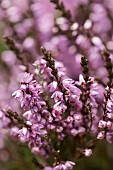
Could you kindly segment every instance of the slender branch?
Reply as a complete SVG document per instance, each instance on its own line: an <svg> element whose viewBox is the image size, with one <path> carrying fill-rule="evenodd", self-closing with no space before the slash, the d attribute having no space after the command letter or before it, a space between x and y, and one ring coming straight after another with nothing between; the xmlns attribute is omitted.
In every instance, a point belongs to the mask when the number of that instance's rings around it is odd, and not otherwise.
<svg viewBox="0 0 113 170"><path fill-rule="evenodd" d="M4 37L4 39L6 43L10 50L12 50L16 55L18 60L22 62L21 63L26 67L26 72L28 72L29 68L28 69L28 64L25 63L27 62L25 62L23 57L22 56L22 49L19 48L16 44L12 38L8 37Z"/></svg>
<svg viewBox="0 0 113 170"><path fill-rule="evenodd" d="M84 91L82 91L81 97L80 99L82 102L83 103L82 112L84 115L89 115L90 117L91 124L90 125L89 131L91 130L92 124L92 120L93 122L92 117L92 105L90 103L90 87L91 83L89 77L89 71L88 64L88 60L83 56L81 59L81 63L83 76L85 81L85 84L83 84Z"/></svg>
<svg viewBox="0 0 113 170"><path fill-rule="evenodd" d="M70 23L74 23L73 22L72 16L69 10L66 10L65 6L64 6L63 2L59 2L59 0L50 0L50 2L54 3L56 5L55 9L57 9L61 11L62 12L62 16L66 18Z"/></svg>
<svg viewBox="0 0 113 170"><path fill-rule="evenodd" d="M31 130L30 126L27 125L25 120L21 117L19 116L17 112L13 112L10 110L8 110L7 113L7 117L11 118L9 117L13 118L18 121L18 123L22 124L23 125L29 129L31 132Z"/></svg>

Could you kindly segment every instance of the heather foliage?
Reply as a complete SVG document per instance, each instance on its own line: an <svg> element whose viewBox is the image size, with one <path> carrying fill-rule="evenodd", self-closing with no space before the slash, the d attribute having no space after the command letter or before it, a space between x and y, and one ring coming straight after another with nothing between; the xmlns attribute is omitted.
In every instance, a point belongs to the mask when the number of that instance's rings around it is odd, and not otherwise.
<svg viewBox="0 0 113 170"><path fill-rule="evenodd" d="M0 0L0 16L4 29L3 33L4 41L8 49L2 50L1 55L0 62L2 73L0 76L0 137L0 149L4 149L6 138L10 138L23 144L28 148L34 156L33 161L37 168L45 170L71 170L76 169L76 165L82 157L90 157L95 149L99 141L104 140L112 144L113 132L113 56L113 11L113 4L112 0L36 0L26 0L21 3L21 0Z"/></svg>

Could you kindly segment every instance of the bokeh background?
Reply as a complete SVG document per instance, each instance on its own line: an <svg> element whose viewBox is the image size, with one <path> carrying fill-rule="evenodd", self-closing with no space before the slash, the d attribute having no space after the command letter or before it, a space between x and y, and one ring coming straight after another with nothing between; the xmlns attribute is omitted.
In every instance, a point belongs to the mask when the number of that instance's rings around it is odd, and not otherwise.
<svg viewBox="0 0 113 170"><path fill-rule="evenodd" d="M38 170L34 163L35 157L28 148L26 144L22 144L20 143L16 140L10 139L6 136L2 137L2 132L0 132L0 170ZM104 141L99 143L98 143L93 154L90 158L81 158L77 163L75 167L76 170L112 170L113 168L113 144L108 144L108 143ZM4 30L6 27L6 23L0 20L0 92L3 91L7 91L7 87L8 87L7 83L5 83L4 78L5 80L7 79L11 85L11 81L9 81L10 71L10 66L6 64L10 59L10 55L7 59L6 58L7 62L4 61L2 57L3 52L8 49L8 48L5 43L4 38ZM2 101L2 105L4 105L4 104L3 100L7 101L11 96L11 94L5 94L0 93L0 101ZM66 64L68 65L68 69L72 69L71 66L71 65ZM4 138L5 142L3 145L2 141L2 138ZM46 32L43 27L43 33L44 31ZM42 23L43 26L44 22L44 20ZM44 37L42 36L41 38L43 39ZM105 27L108 25L104 25ZM110 3L107 1L106 1L106 2ZM81 15L83 14L78 14Z"/></svg>

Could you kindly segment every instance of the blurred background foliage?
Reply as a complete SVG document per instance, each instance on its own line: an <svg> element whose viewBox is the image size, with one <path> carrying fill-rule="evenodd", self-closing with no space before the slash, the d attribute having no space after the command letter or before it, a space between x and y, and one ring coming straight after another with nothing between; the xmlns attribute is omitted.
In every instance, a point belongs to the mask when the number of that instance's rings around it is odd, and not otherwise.
<svg viewBox="0 0 113 170"><path fill-rule="evenodd" d="M39 170L37 166L35 164L33 160L37 159L38 158L39 160L38 156L34 156L28 148L27 145L23 144L23 145L17 142L7 138L5 148L0 150L0 170ZM75 170L112 170L113 168L113 144L108 144L108 143L104 141L100 141L97 146L95 151L91 157L89 158L82 158L76 163ZM3 35L3 31L4 27L3 23L0 23L0 55L5 49L6 51L7 47L4 42ZM2 74L2 67L4 67L4 63L3 63L0 58L0 74ZM69 147L69 143L68 146L66 147ZM65 147L64 149L66 149Z"/></svg>

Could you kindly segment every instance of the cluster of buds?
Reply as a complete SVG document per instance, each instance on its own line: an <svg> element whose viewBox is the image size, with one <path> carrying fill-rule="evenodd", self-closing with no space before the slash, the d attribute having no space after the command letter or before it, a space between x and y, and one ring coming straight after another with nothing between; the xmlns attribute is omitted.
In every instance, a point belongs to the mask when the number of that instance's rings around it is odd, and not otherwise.
<svg viewBox="0 0 113 170"><path fill-rule="evenodd" d="M75 0L25 0L21 5L20 0L15 1L9 0L0 0L0 19L3 23L4 27L5 41L9 48L2 53L0 60L0 65L4 71L4 75L0 75L0 94L1 92L0 101L0 148L4 148L4 141L6 134L18 140L22 143L27 143L30 150L34 154L44 158L46 163L37 163L41 169L48 170L73 170L76 161L83 156L89 157L93 154L93 149L98 140L106 140L111 144L113 135L113 68L112 64L113 52L112 48L113 44L112 40L113 34L113 21L112 23L113 15L112 8L113 2L109 0L109 4L104 0L91 1ZM65 147L68 151L69 155L64 150ZM10 107L3 107L8 104Z"/></svg>

